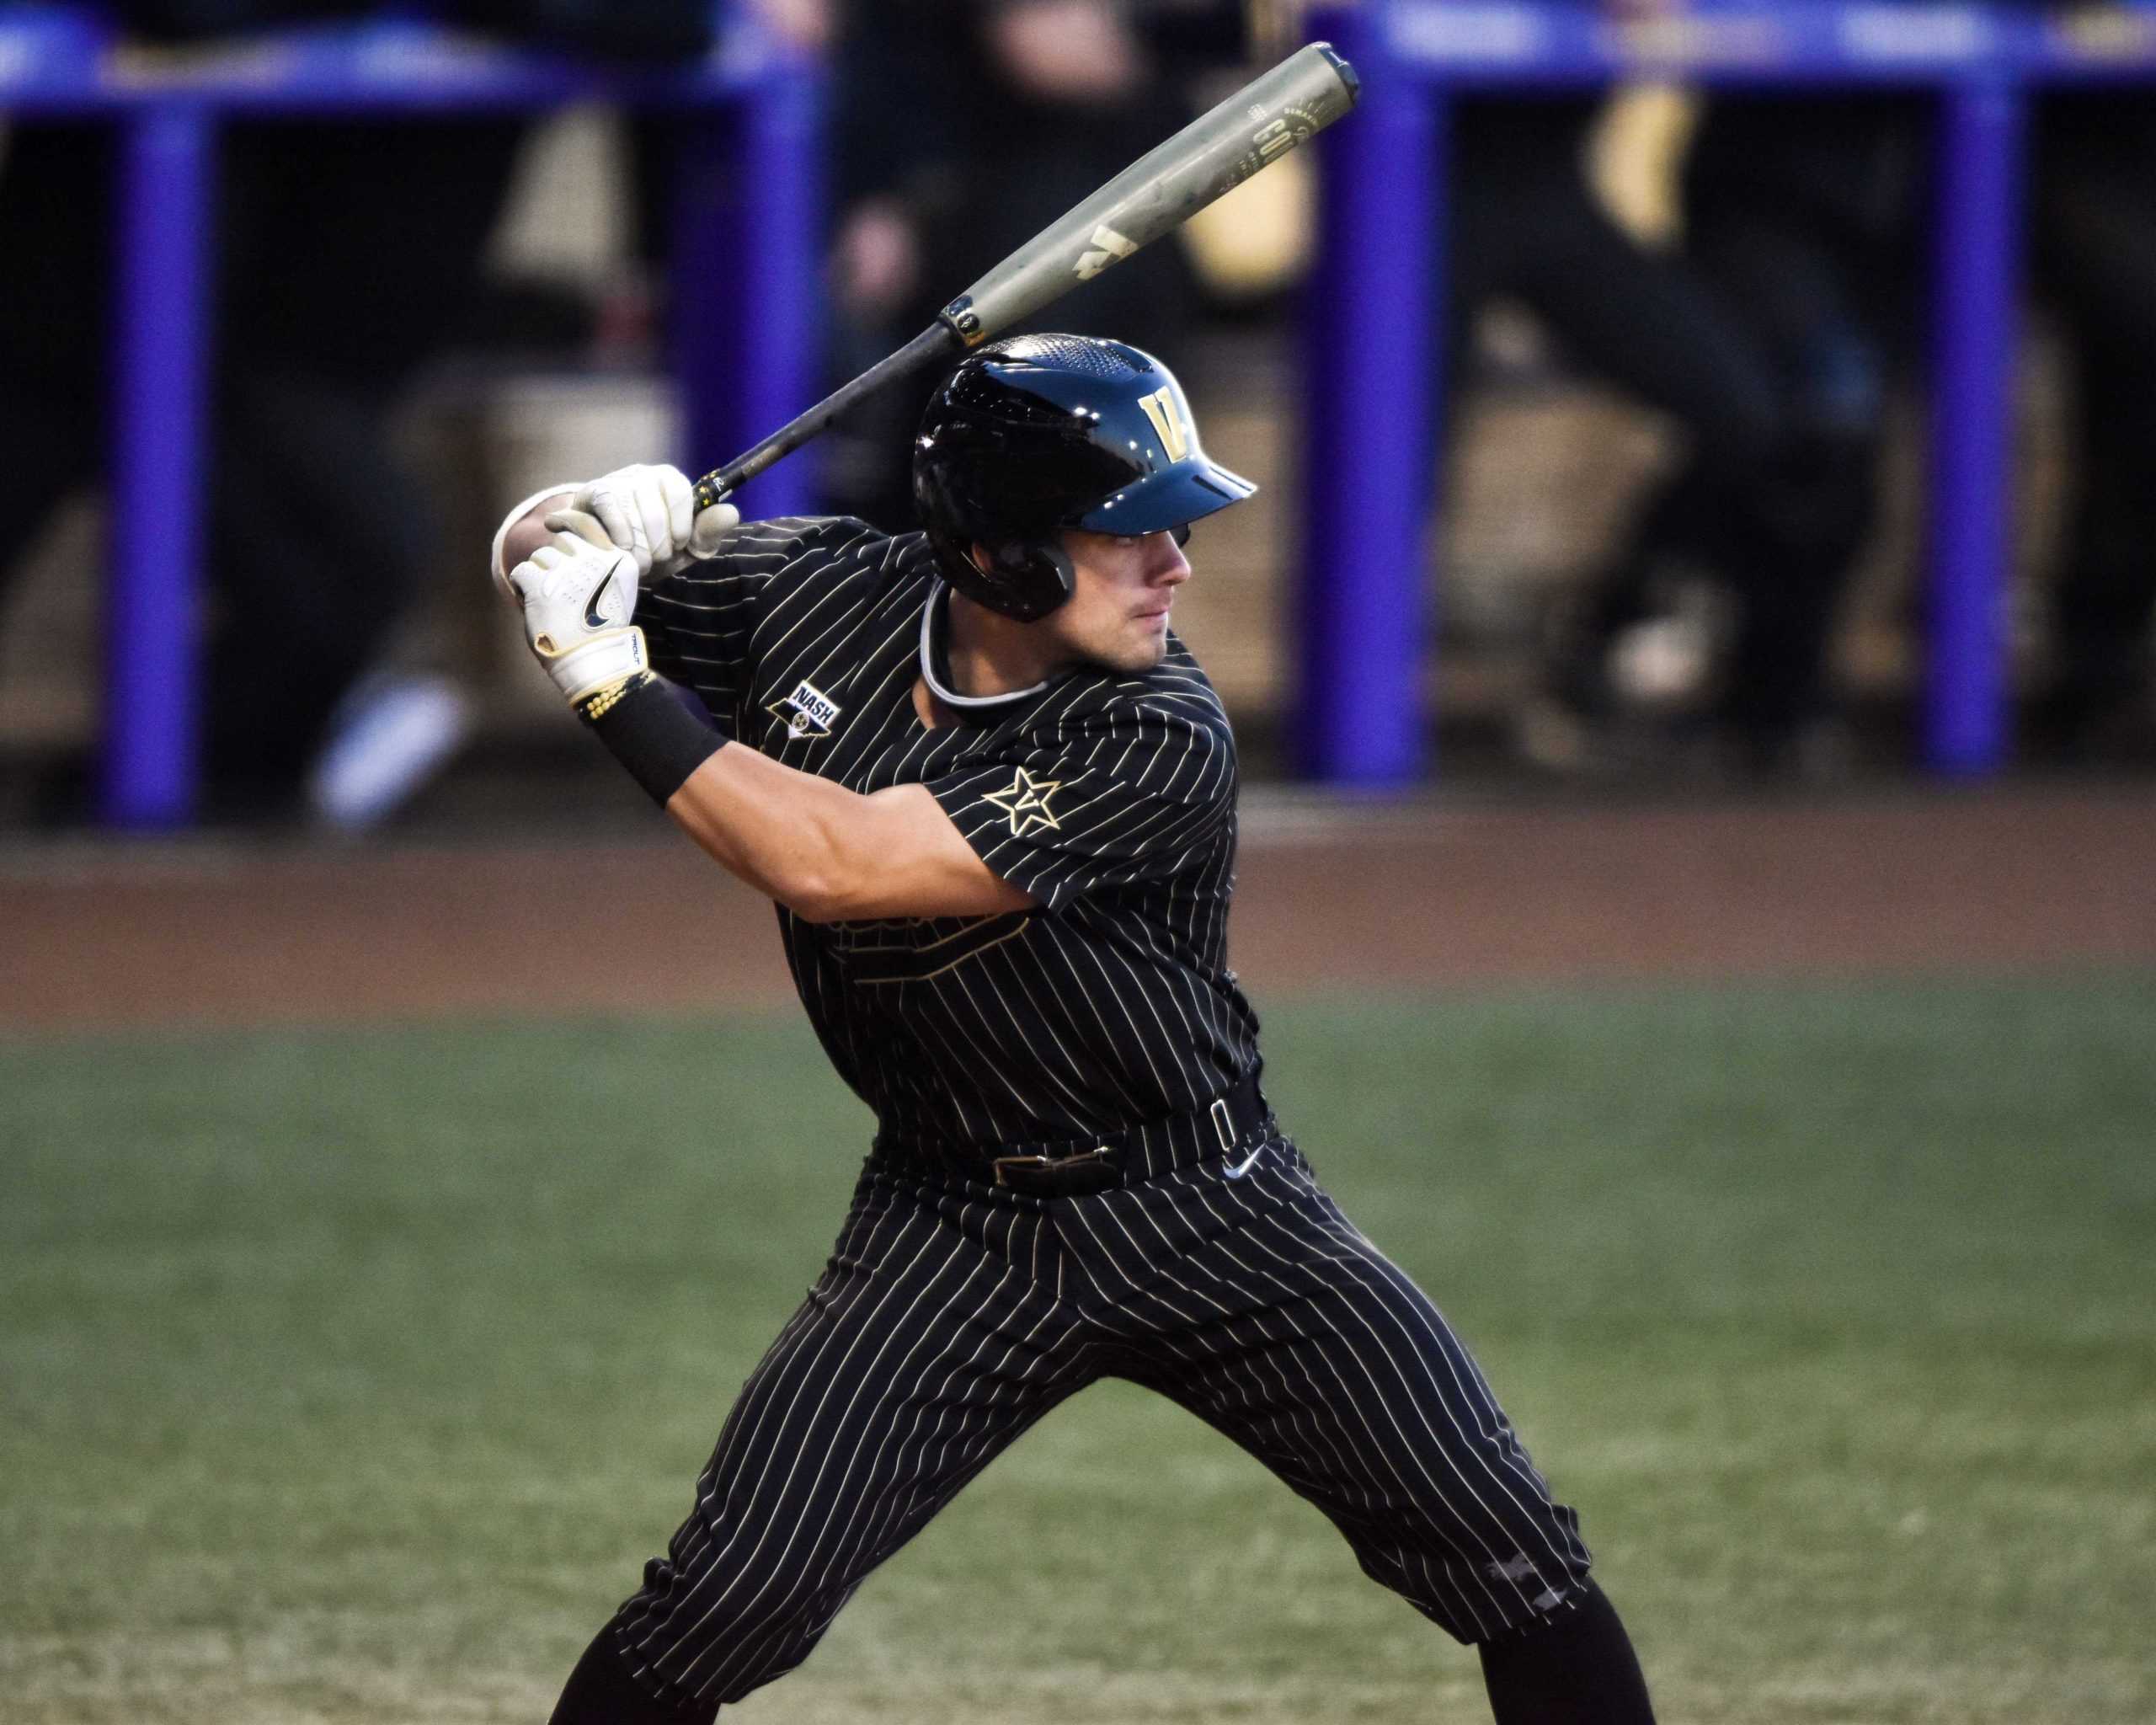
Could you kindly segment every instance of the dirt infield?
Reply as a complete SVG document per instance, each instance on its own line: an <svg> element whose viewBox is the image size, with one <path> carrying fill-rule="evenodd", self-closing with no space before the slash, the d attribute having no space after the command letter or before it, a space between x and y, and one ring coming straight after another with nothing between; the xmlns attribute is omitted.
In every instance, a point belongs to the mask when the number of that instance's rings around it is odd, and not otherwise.
<svg viewBox="0 0 2156 1725"><path fill-rule="evenodd" d="M2156 788L2134 785L1908 791L1869 798L1673 807L1355 805L1261 795L1248 800L1232 959L1257 997L1322 985L1921 974L2156 962ZM695 1008L790 997L768 907L678 839L655 827L648 837L562 845L486 843L251 847L208 841L141 845L19 844L0 857L0 1031ZM606 952L565 966L553 948L566 924Z"/></svg>

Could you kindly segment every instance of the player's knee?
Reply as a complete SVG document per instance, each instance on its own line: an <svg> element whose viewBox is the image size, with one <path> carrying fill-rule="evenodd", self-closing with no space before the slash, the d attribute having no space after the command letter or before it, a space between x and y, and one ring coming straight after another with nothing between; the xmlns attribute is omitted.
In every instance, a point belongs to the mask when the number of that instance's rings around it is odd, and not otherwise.
<svg viewBox="0 0 2156 1725"><path fill-rule="evenodd" d="M753 1571L718 1566L677 1567L668 1559L654 1559L646 1565L644 1588L622 1606L615 1621L621 1644L642 1681L670 1704L734 1702L798 1666L816 1646L845 1597L812 1575L782 1568Z"/></svg>
<svg viewBox="0 0 2156 1725"><path fill-rule="evenodd" d="M1460 1609L1459 1590L1433 1574L1428 1566L1415 1561L1405 1551L1376 1551L1358 1544L1355 1547L1356 1559L1364 1576L1396 1594L1463 1646L1475 1642L1481 1627L1471 1613Z"/></svg>

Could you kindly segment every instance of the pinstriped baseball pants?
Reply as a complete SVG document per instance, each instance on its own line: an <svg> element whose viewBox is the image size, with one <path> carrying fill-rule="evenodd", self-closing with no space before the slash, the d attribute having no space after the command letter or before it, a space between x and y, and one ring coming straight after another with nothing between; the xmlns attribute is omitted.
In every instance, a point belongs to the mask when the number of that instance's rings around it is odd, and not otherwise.
<svg viewBox="0 0 2156 1725"><path fill-rule="evenodd" d="M1048 1202L869 1162L827 1269L751 1375L698 1482L693 1510L613 1621L616 1646L639 1682L674 1702L736 1700L803 1661L855 1589L1005 1447L1065 1397L1102 1375L1128 1378L1166 1395L1242 1445L1334 1520L1367 1572L1462 1642L1483 1642L1572 1610L1590 1563L1572 1510L1554 1503L1475 1364L1432 1303L1342 1215L1290 1142L1273 1136L1244 1165L1214 1160L1119 1190Z"/></svg>

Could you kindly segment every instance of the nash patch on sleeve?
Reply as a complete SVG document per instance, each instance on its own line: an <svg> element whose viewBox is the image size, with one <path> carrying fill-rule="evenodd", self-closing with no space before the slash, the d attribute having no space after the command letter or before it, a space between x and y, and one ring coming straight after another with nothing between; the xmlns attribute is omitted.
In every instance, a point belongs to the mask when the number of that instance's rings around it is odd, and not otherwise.
<svg viewBox="0 0 2156 1725"><path fill-rule="evenodd" d="M796 739L827 737L842 708L803 679L791 696L769 704L766 710L786 724L789 735Z"/></svg>

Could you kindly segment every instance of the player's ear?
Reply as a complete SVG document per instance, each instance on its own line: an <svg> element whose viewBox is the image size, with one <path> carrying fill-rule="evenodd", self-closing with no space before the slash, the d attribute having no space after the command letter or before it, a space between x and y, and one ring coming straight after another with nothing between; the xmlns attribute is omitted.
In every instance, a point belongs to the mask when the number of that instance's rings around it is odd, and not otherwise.
<svg viewBox="0 0 2156 1725"><path fill-rule="evenodd" d="M982 542L975 541L971 547L969 554L975 567L984 574L994 574L997 568L997 558L990 547Z"/></svg>

